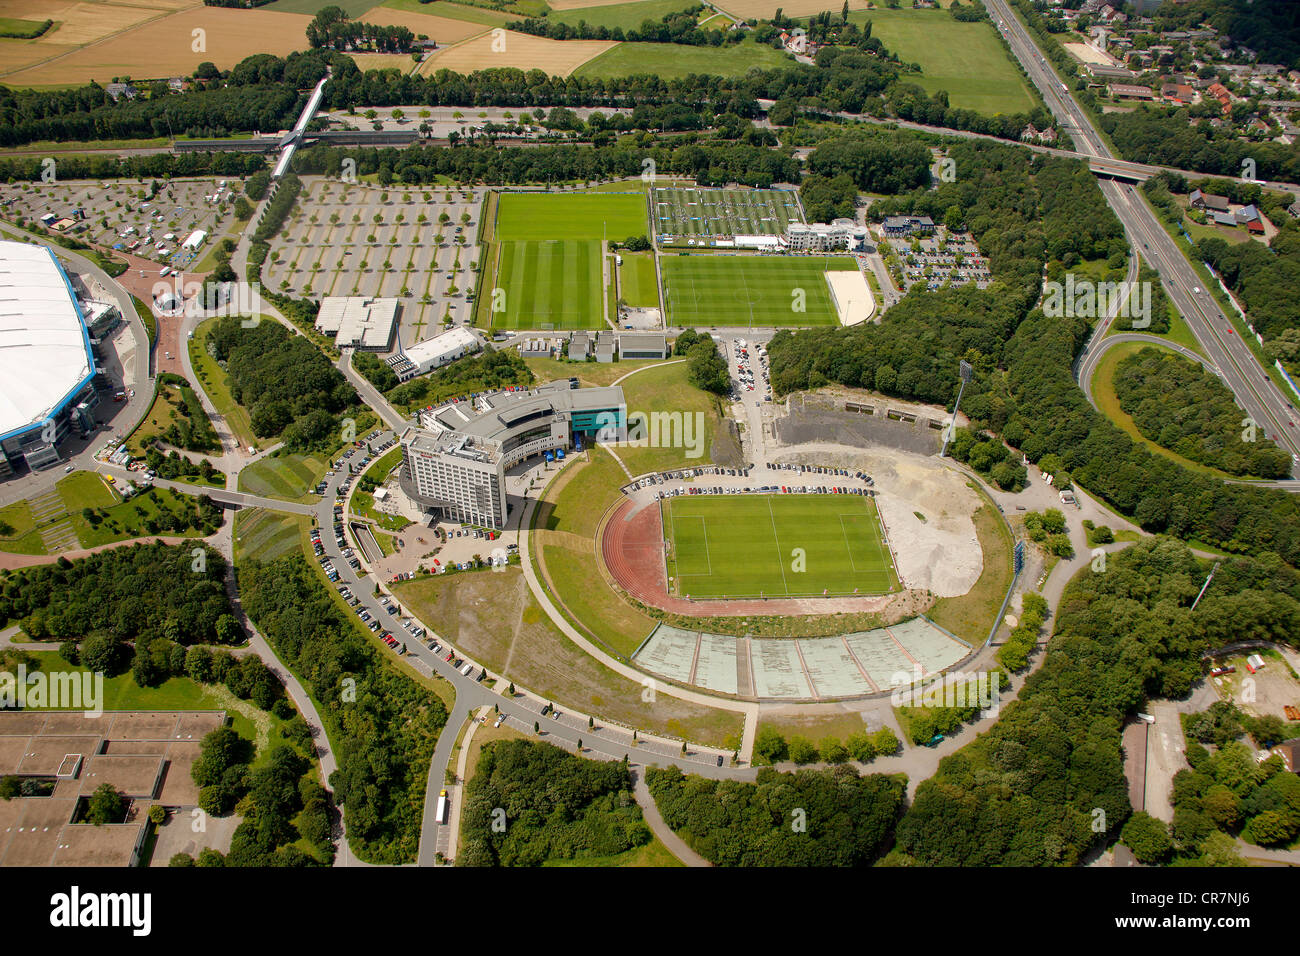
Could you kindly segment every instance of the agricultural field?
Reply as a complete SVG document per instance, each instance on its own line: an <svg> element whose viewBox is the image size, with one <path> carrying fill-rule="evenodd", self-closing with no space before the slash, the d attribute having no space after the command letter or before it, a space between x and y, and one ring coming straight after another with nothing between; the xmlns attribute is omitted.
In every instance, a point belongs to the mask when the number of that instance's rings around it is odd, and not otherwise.
<svg viewBox="0 0 1300 956"><path fill-rule="evenodd" d="M835 324L840 320L824 273L831 271L858 271L854 259L845 256L809 257L772 257L729 255L665 256L661 261L668 326L685 327L800 327ZM801 299L794 294L801 291L803 311L795 310Z"/></svg>
<svg viewBox="0 0 1300 956"><path fill-rule="evenodd" d="M883 531L874 501L862 496L824 495L671 497L663 502L662 513L667 544L669 581L675 592L693 598L808 596L884 593L897 587L892 561L883 542Z"/></svg>
<svg viewBox="0 0 1300 956"><path fill-rule="evenodd" d="M623 252L622 257L622 264L619 268L619 288L620 298L629 306L636 308L660 308L660 303L657 285L655 265L653 255L649 253L631 253Z"/></svg>
<svg viewBox="0 0 1300 956"><path fill-rule="evenodd" d="M642 194L503 193L499 199L494 236L499 240L555 240L620 241L629 237L648 234L645 200Z"/></svg>
<svg viewBox="0 0 1300 956"><path fill-rule="evenodd" d="M1038 105L1037 97L1005 50L993 25L987 22L965 23L955 20L943 10L879 9L855 14L851 3L850 20L860 24L870 19L874 36L903 61L921 65L922 75L907 78L931 93L943 90L948 92L950 105L990 115L1028 112Z"/></svg>
<svg viewBox="0 0 1300 956"><path fill-rule="evenodd" d="M658 21L668 14L683 10L695 4L698 0L641 0L637 2L619 2L603 3L598 6L560 1L561 5L551 4L553 11L547 18L548 22L558 22L576 26L582 21L593 27L621 28L625 30L638 27L646 20Z"/></svg>
<svg viewBox="0 0 1300 956"><path fill-rule="evenodd" d="M790 55L769 47L746 40L738 44L719 48L662 43L628 42L613 44L613 49L591 58L572 71L578 76L607 79L649 74L666 79L682 78L692 73L731 76L742 76L754 68L765 69L790 65L793 61ZM580 41L567 41L567 45Z"/></svg>
<svg viewBox="0 0 1300 956"><path fill-rule="evenodd" d="M466 75L483 69L512 68L523 70L540 69L549 75L568 76L588 61L618 46L613 41L581 40L558 41L511 31L494 36L488 33L433 53L421 65L421 73L427 75L444 68Z"/></svg>
<svg viewBox="0 0 1300 956"><path fill-rule="evenodd" d="M386 5L373 7L356 16L363 22L376 24L408 27L418 36L422 34L427 36L441 47L462 41L485 32L488 26L441 15L448 5L440 2L420 6L419 13L404 9L393 9ZM410 56L402 55L410 66L411 60ZM319 6L321 0L312 0ZM283 2L294 2L294 0L279 0ZM274 7L279 8L280 2Z"/></svg>
<svg viewBox="0 0 1300 956"><path fill-rule="evenodd" d="M601 304L602 272L599 243L587 241L500 242L500 256L496 280L498 287L505 290L505 312L492 313L494 326L512 329L600 329L605 327Z"/></svg>
<svg viewBox="0 0 1300 956"><path fill-rule="evenodd" d="M737 235L782 235L790 223L803 223L804 218L795 192L789 190L659 187L654 190L652 201L656 237L661 245L686 245L691 237L731 237Z"/></svg>
<svg viewBox="0 0 1300 956"><path fill-rule="evenodd" d="M258 9L246 10L198 5L163 16L163 9L145 9L108 3L78 3L75 8L89 8L105 21L102 27L97 19L92 29L99 37L76 40L81 47L63 56L3 74L4 84L15 87L80 85L90 81L106 82L117 76L130 76L134 81L190 75L201 62L208 61L225 70L254 53L266 53L283 56L306 46L305 31L311 16ZM70 35L62 27L45 35L58 43L50 53L67 52ZM204 30L205 43L202 51L194 51L193 30ZM123 18L135 25L123 30Z"/></svg>

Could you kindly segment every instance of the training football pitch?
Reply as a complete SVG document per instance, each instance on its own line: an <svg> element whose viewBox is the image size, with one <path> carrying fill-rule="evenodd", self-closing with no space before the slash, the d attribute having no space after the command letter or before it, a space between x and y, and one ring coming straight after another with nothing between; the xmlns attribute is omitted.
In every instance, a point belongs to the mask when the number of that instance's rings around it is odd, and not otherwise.
<svg viewBox="0 0 1300 956"><path fill-rule="evenodd" d="M621 242L632 236L649 236L647 201L645 192L586 194L564 193L503 193L499 199L495 236L501 240L572 240Z"/></svg>
<svg viewBox="0 0 1300 956"><path fill-rule="evenodd" d="M665 256L660 259L670 327L797 327L838 324L839 319L824 272L837 270L858 271L855 259L845 256L810 257L709 255Z"/></svg>
<svg viewBox="0 0 1300 956"><path fill-rule="evenodd" d="M876 506L870 497L851 495L790 495L690 496L665 499L661 506L667 549L667 568L673 592L693 599L811 597L886 593L899 587Z"/></svg>
<svg viewBox="0 0 1300 956"><path fill-rule="evenodd" d="M491 313L493 327L532 330L563 329L604 329L600 244L596 242L557 241L501 242L496 284L504 292L503 301L490 303L488 308L504 307Z"/></svg>

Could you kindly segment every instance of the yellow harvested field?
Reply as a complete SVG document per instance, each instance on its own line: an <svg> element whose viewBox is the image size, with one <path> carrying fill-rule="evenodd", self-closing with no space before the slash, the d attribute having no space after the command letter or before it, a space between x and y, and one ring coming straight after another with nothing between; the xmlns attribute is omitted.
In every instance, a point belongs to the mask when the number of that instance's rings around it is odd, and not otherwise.
<svg viewBox="0 0 1300 956"><path fill-rule="evenodd" d="M489 33L433 54L421 67L421 72L426 75L443 68L465 74L492 68L540 69L549 75L567 76L584 63L618 45L612 41L558 41L505 30L498 34Z"/></svg>
<svg viewBox="0 0 1300 956"><path fill-rule="evenodd" d="M412 30L418 36L422 34L435 41L440 47L461 41L488 31L489 27L483 24L377 6L356 18L361 22L391 26L404 26Z"/></svg>
<svg viewBox="0 0 1300 956"><path fill-rule="evenodd" d="M30 43L39 46L78 46L96 41L153 18L164 16L166 11L142 6L120 6L103 3L54 1L43 3L38 0L0 0L0 17L41 21L48 19L56 20L56 27Z"/></svg>
<svg viewBox="0 0 1300 956"><path fill-rule="evenodd" d="M721 0L717 5L719 9L739 17L750 20L761 18L770 19L778 9L782 9L784 16L807 16L826 11L830 11L838 15L842 8L842 0ZM870 9L870 4L864 0L849 0L849 11L864 11Z"/></svg>
<svg viewBox="0 0 1300 956"><path fill-rule="evenodd" d="M58 46L50 44L41 44L35 41L0 39L0 77L7 73L15 71L57 54L76 50L76 46Z"/></svg>
<svg viewBox="0 0 1300 956"><path fill-rule="evenodd" d="M202 61L211 61L220 69L229 69L245 57L262 52L281 56L306 47L305 30L312 18L306 15L214 7L199 7L163 17L67 55L6 75L5 84L13 86L47 86L110 80L115 76L129 76L136 80L189 75ZM195 29L204 30L202 50L193 50Z"/></svg>

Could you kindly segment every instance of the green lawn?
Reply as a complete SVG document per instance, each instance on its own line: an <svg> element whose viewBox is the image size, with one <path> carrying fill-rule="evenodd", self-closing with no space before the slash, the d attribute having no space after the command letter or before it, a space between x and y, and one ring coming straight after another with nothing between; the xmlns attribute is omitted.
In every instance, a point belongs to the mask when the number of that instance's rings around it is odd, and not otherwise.
<svg viewBox="0 0 1300 956"><path fill-rule="evenodd" d="M771 47L746 40L739 44L719 48L666 43L624 42L586 62L574 72L575 76L605 79L614 79L636 75L651 75L664 79L682 78L692 73L741 77L752 69L768 69L793 65L793 58Z"/></svg>
<svg viewBox="0 0 1300 956"><path fill-rule="evenodd" d="M842 256L812 257L773 257L726 255L668 255L661 260L669 326L685 327L800 327L837 324L838 316L824 272L830 271L858 271L854 259Z"/></svg>
<svg viewBox="0 0 1300 956"><path fill-rule="evenodd" d="M0 551L22 554L45 554L46 549L40 535L35 530L35 520L29 504L26 500L21 500L0 509Z"/></svg>
<svg viewBox="0 0 1300 956"><path fill-rule="evenodd" d="M620 241L632 236L649 235L646 200L642 193L613 194L607 193L507 193L500 195L494 236L500 240L549 240Z"/></svg>
<svg viewBox="0 0 1300 956"><path fill-rule="evenodd" d="M619 270L620 284L619 288L620 296L626 304L633 307L650 308L659 308L660 304L653 255L649 253L627 253L622 254L622 265Z"/></svg>
<svg viewBox="0 0 1300 956"><path fill-rule="evenodd" d="M558 22L576 26L582 21L593 27L605 26L609 28L620 27L625 30L639 27L646 20L659 21L667 14L684 10L695 4L697 0L640 0L640 2L619 3L595 7L589 7L567 10L553 10L547 17L547 22Z"/></svg>
<svg viewBox="0 0 1300 956"><path fill-rule="evenodd" d="M376 5L374 0L276 0L260 9L284 13L314 15L326 6L336 6L342 9L350 18L355 19ZM432 10L427 6L420 6L420 10Z"/></svg>
<svg viewBox="0 0 1300 956"><path fill-rule="evenodd" d="M449 2L423 3L418 0L383 0L382 7L442 17L493 26L499 25L522 18L518 15L488 9ZM329 4L329 0L282 0L282 2L314 2L319 6ZM375 5L368 2L361 12L368 10Z"/></svg>
<svg viewBox="0 0 1300 956"><path fill-rule="evenodd" d="M247 493L291 501L309 503L317 500L311 491L330 466L328 459L321 455L311 454L282 453L263 458L243 469L239 475L239 490Z"/></svg>
<svg viewBox="0 0 1300 956"><path fill-rule="evenodd" d="M89 522L81 513L81 507L69 508L72 525L83 548L90 548L123 540L156 534L169 536L198 537L200 533L191 527L181 531L165 530L150 531L148 521L167 512L181 514L193 514L195 510L195 498L162 488L155 488L138 494L127 500L116 504L90 505L106 509L98 523Z"/></svg>
<svg viewBox="0 0 1300 956"><path fill-rule="evenodd" d="M643 422L645 445L638 447L622 446L616 452L633 475L713 462L713 444L721 426L720 404L718 398L690 384L688 363L679 361L639 371L625 380L622 385L631 427L638 420ZM655 414L681 415L680 431L670 417L667 429L661 416L657 440L653 441ZM687 420L691 423L687 434Z"/></svg>
<svg viewBox="0 0 1300 956"><path fill-rule="evenodd" d="M44 28L45 20L35 20L0 17L0 34L5 34L8 38L25 39L33 39L47 32Z"/></svg>
<svg viewBox="0 0 1300 956"><path fill-rule="evenodd" d="M568 860L548 860L543 863L542 867L574 867L595 868L618 867L678 867L685 866L656 838L652 838L651 842L617 855L605 857L590 857Z"/></svg>
<svg viewBox="0 0 1300 956"><path fill-rule="evenodd" d="M606 386L632 371L652 365L660 364L659 360L620 360L612 363L572 362L564 360L529 357L524 361L540 383L544 383L574 377L578 378L583 387Z"/></svg>
<svg viewBox="0 0 1300 956"><path fill-rule="evenodd" d="M500 244L497 286L505 290L504 312L491 312L494 327L513 329L600 329L605 327L601 298L603 285L599 243L590 241L508 241Z"/></svg>
<svg viewBox="0 0 1300 956"><path fill-rule="evenodd" d="M964 23L954 20L946 10L878 9L850 13L850 21L860 23L871 20L872 34L903 61L920 65L923 73L904 77L932 93L946 89L951 106L974 110L987 115L1029 112L1038 104L1037 98L1001 44L995 27L989 22Z"/></svg>
<svg viewBox="0 0 1300 956"><path fill-rule="evenodd" d="M295 515L258 508L240 509L235 515L234 540L236 564L251 559L269 563L284 555L301 549L302 534L310 527L311 519L304 515Z"/></svg>
<svg viewBox="0 0 1300 956"><path fill-rule="evenodd" d="M689 496L667 499L662 507L665 535L669 544L668 571L675 593L701 598L768 596L820 596L824 594L883 593L893 589L896 582L874 501L862 495L747 495L743 496Z"/></svg>

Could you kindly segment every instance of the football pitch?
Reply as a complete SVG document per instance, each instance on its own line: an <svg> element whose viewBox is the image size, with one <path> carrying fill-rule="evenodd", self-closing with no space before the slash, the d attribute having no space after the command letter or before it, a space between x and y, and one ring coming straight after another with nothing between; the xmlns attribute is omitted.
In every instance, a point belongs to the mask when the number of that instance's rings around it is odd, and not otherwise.
<svg viewBox="0 0 1300 956"><path fill-rule="evenodd" d="M503 310L492 312L492 325L499 328L533 330L564 329L600 329L605 327L602 308L603 300L600 243L588 241L507 241L499 244L500 258L497 268L497 286L504 291Z"/></svg>
<svg viewBox="0 0 1300 956"><path fill-rule="evenodd" d="M898 584L876 506L870 497L851 495L742 495L734 496L689 496L665 499L661 506L667 549L667 569L673 592L692 599L810 597L879 594L896 589Z"/></svg>
<svg viewBox="0 0 1300 956"><path fill-rule="evenodd" d="M564 193L505 193L500 196L497 213L496 237L501 240L548 240L621 241L634 236L649 236L647 201L645 192L586 194Z"/></svg>
<svg viewBox="0 0 1300 956"><path fill-rule="evenodd" d="M824 273L828 271L857 271L856 260L847 256L808 257L707 255L667 256L660 258L670 327L797 327L838 324L839 318Z"/></svg>

